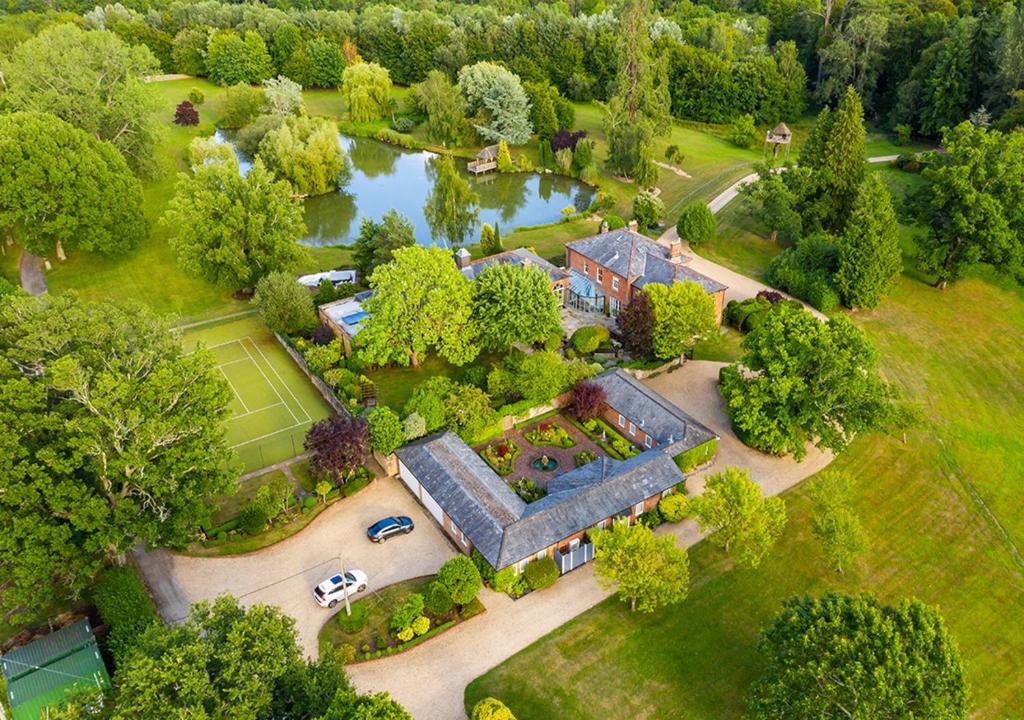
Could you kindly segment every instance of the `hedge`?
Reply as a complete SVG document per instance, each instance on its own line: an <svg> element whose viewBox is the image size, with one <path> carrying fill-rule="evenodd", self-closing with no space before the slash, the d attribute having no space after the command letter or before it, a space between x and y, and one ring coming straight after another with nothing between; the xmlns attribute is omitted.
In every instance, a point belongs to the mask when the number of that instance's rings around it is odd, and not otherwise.
<svg viewBox="0 0 1024 720"><path fill-rule="evenodd" d="M712 438L702 444L676 455L673 459L679 469L685 473L709 461L714 457L717 450L718 438Z"/></svg>
<svg viewBox="0 0 1024 720"><path fill-rule="evenodd" d="M549 587L554 584L560 575L558 567L554 560L550 557L546 556L545 557L528 563L524 571L527 583L532 590L540 590Z"/></svg>
<svg viewBox="0 0 1024 720"><path fill-rule="evenodd" d="M144 585L130 566L111 568L102 575L93 592L93 597L100 616L108 629L106 640L107 647L114 659L116 665L120 666L130 655L143 632L151 625L159 623L159 619L152 601Z"/></svg>

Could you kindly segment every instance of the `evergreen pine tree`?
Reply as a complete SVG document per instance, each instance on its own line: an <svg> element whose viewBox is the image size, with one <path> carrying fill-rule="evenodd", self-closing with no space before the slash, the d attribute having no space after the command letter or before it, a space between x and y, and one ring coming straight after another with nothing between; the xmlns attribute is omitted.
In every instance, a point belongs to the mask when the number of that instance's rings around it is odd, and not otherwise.
<svg viewBox="0 0 1024 720"><path fill-rule="evenodd" d="M897 233L897 220L890 193L877 175L871 174L861 184L844 232L839 241L839 259L835 280L844 304L849 307L876 308L884 294L892 288L902 270L902 260Z"/></svg>

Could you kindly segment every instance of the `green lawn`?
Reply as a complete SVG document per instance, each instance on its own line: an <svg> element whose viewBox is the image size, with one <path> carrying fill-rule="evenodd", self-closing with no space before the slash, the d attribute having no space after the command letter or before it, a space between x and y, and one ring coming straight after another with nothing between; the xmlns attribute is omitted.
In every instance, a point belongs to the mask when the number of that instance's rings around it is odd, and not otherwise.
<svg viewBox="0 0 1024 720"><path fill-rule="evenodd" d="M939 607L960 646L972 692L973 718L1015 717L1024 705L1024 627L1014 619L1024 616L1024 565L1018 549L1024 547L1024 517L1020 512L1024 450L1024 359L1019 340L1024 326L1024 291L982 268L944 292L932 289L911 269L879 309L852 315L880 349L884 371L923 409L923 424L903 435L861 437L833 465L850 473L855 483L855 503L872 545L856 569L840 577L826 570L810 530L811 510L806 483L785 495L790 522L779 545L759 570L736 570L722 553L704 542L691 552L692 580L690 597L680 606L645 616L629 614L615 599L604 602L476 680L466 691L467 707L486 694L502 698L519 717L737 718L743 714L746 694L761 665L755 647L757 633L787 597L830 590L869 590L889 602L911 594ZM745 272L756 265L751 248L730 248L719 238L721 261ZM887 168L878 170L893 188L920 180ZM911 227L900 232L908 250Z"/></svg>
<svg viewBox="0 0 1024 720"><path fill-rule="evenodd" d="M741 354L740 344L743 338L741 333L732 328L722 326L721 333L709 338L700 341L694 348L692 355L692 360L704 360L722 362L732 362L738 359Z"/></svg>
<svg viewBox="0 0 1024 720"><path fill-rule="evenodd" d="M471 363L463 367L452 365L435 353L431 353L421 363L419 367L408 367L392 366L368 369L363 372L377 385L379 404L388 406L400 413L417 385L435 376L444 376L456 381L461 381L466 369L473 364L488 366L501 358L483 353Z"/></svg>

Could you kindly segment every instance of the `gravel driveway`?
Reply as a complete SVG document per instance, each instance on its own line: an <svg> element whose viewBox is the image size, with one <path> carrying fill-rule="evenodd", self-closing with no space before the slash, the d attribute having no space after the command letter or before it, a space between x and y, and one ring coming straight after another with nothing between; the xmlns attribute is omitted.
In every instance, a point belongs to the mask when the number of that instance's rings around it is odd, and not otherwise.
<svg viewBox="0 0 1024 720"><path fill-rule="evenodd" d="M186 617L190 604L225 594L235 594L245 605L260 603L278 606L296 620L299 642L309 656L318 656L317 636L324 623L344 605L331 610L318 606L312 596L313 586L339 568L338 554L342 553L347 569L359 568L369 575L368 592L402 580L433 573L456 551L433 521L397 479L387 478L372 482L366 489L329 507L304 530L284 541L251 554L211 558L188 557L161 550L149 553L137 552L135 557L163 617L173 622ZM394 514L408 515L417 525L411 535L394 538L383 544L370 543L365 534L366 527L382 517Z"/></svg>

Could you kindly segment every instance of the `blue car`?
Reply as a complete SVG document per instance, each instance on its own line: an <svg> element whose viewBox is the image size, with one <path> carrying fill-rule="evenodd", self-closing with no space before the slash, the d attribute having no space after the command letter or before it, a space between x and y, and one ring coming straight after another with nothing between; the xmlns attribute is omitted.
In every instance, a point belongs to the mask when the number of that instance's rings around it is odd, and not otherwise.
<svg viewBox="0 0 1024 720"><path fill-rule="evenodd" d="M396 535L410 533L414 528L414 523L409 517L403 516L394 516L382 519L370 526L367 530L367 534L370 540L377 543L383 542Z"/></svg>

